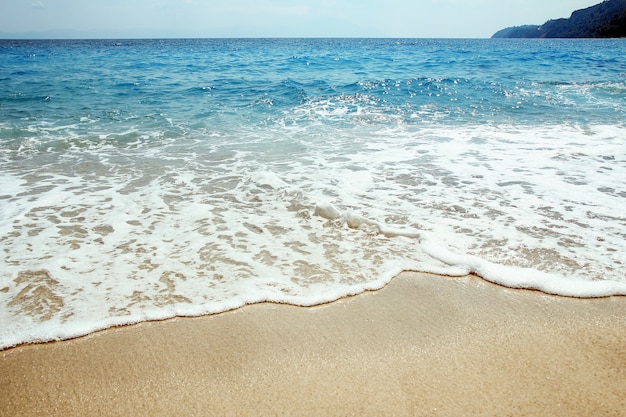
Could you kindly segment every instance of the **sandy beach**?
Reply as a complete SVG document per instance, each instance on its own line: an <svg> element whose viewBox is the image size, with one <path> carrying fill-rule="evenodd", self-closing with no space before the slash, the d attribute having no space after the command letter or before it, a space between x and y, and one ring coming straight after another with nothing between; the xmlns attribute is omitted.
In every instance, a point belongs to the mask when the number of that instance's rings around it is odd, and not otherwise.
<svg viewBox="0 0 626 417"><path fill-rule="evenodd" d="M381 290L310 308L263 303L212 316L175 319L116 328L68 341L18 347L0 352L0 416L132 415L137 416L241 416L271 415L308 416L617 416L626 415L626 296L597 299L573 299L499 287L472 276L452 278L420 273L403 273Z"/></svg>

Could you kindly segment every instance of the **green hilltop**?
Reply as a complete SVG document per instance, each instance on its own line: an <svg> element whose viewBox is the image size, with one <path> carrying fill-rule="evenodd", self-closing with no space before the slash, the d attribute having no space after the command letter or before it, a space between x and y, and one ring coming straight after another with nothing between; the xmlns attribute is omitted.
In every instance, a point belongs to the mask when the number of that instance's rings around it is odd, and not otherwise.
<svg viewBox="0 0 626 417"><path fill-rule="evenodd" d="M619 38L626 37L626 0L606 0L601 3L584 9L574 11L569 18L550 20L542 25L527 25L506 28L495 33L491 38Z"/></svg>

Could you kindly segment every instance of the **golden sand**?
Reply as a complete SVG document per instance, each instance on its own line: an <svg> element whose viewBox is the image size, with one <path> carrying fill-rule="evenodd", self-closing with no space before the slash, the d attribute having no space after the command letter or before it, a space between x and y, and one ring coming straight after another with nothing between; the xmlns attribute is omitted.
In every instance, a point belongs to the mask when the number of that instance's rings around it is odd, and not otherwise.
<svg viewBox="0 0 626 417"><path fill-rule="evenodd" d="M550 296L536 292L503 288L474 277L451 278L419 273L403 273L381 290L310 308L271 304L250 305L232 312L197 318L181 318L112 329L69 341L17 347L0 352L0 416L256 416L260 415L319 416L626 416L626 297L575 299Z"/></svg>

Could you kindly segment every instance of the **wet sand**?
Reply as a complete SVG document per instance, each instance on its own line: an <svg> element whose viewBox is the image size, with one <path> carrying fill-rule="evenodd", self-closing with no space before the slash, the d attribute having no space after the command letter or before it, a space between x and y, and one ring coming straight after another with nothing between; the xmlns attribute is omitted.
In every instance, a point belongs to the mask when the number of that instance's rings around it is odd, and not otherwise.
<svg viewBox="0 0 626 417"><path fill-rule="evenodd" d="M0 416L70 416L75 415L132 416L247 416L268 415L309 416L626 416L626 296L597 299L573 299L545 295L537 292L503 288L474 277L451 278L419 273L403 273L381 290L310 308L271 304L253 305L218 315L196 318L183 318L116 328L68 341L18 347L0 352Z"/></svg>

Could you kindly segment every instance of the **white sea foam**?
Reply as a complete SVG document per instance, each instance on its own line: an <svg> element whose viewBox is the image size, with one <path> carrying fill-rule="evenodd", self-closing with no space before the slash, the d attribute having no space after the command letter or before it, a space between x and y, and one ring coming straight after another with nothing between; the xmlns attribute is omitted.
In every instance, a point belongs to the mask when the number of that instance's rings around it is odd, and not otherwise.
<svg viewBox="0 0 626 417"><path fill-rule="evenodd" d="M425 242L422 246L426 252L435 258L461 269L463 275L473 273L491 282L513 288L538 290L545 293L571 297L583 297L587 298L604 297L615 295L626 295L626 283L607 280L593 281L586 279L567 277L527 268L496 264L475 256L455 253L437 243Z"/></svg>
<svg viewBox="0 0 626 417"><path fill-rule="evenodd" d="M361 129L323 131L327 139L321 142L316 124L299 125L298 119L277 130L250 131L247 144L238 143L236 153L226 137L217 145L189 139L154 145L145 140L140 150L135 146L79 146L46 155L20 150L5 159L0 184L3 190L0 247L5 255L0 292L0 349L24 342L74 337L110 326L175 316L215 313L263 300L311 306L383 286L398 272L409 269L456 275L474 273L502 285L576 297L626 295L624 189L626 162L622 151L624 128L613 126L551 126L524 128L509 126L430 127L402 126L377 128L366 123ZM273 143L262 149L256 143Z"/></svg>

